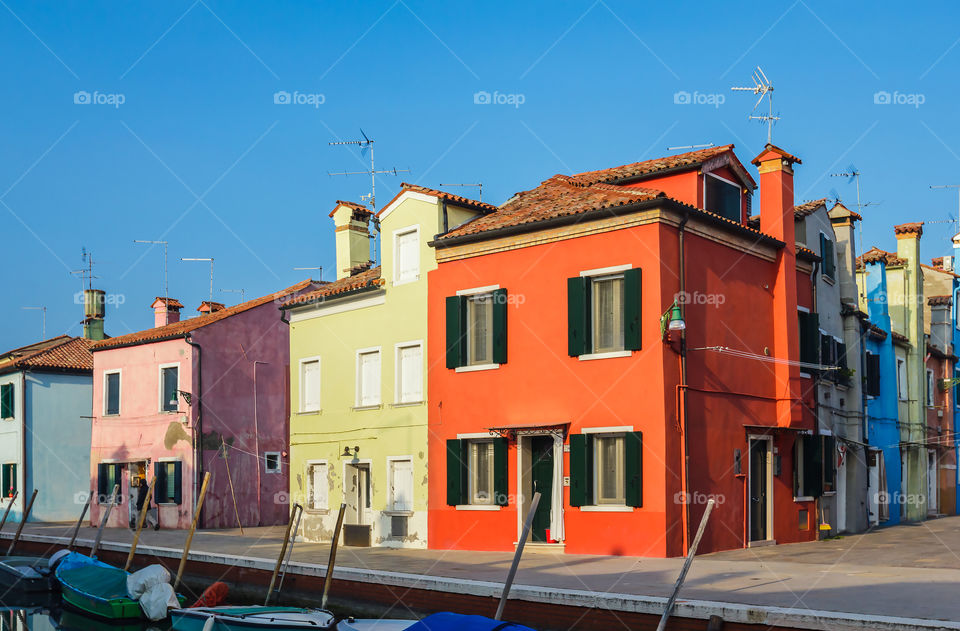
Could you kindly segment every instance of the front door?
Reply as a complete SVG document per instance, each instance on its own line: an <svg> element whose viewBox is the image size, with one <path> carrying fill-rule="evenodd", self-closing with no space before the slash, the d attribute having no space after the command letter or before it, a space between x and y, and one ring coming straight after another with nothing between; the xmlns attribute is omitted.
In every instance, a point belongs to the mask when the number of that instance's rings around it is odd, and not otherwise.
<svg viewBox="0 0 960 631"><path fill-rule="evenodd" d="M360 525L365 523L365 509L370 508L370 472L369 465L365 463L359 464L348 464L346 468L347 476L345 487L345 501L347 508L345 515L345 523L349 524Z"/></svg>
<svg viewBox="0 0 960 631"><path fill-rule="evenodd" d="M548 542L547 532L551 524L551 513L553 490L553 481L554 465L553 458L554 440L552 436L533 436L531 440L531 452L532 464L531 469L532 491L542 494L533 519L531 537L534 542Z"/></svg>
<svg viewBox="0 0 960 631"><path fill-rule="evenodd" d="M763 541L769 539L768 519L769 511L769 454L770 450L769 441L762 439L750 439L750 541Z"/></svg>

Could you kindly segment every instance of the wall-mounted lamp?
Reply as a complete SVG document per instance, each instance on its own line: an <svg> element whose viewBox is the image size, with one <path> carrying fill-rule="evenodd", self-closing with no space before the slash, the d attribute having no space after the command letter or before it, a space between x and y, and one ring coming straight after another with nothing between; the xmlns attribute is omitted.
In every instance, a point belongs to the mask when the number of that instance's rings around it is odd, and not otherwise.
<svg viewBox="0 0 960 631"><path fill-rule="evenodd" d="M177 390L177 392L183 399L187 405L191 405L192 396L190 392L185 391L181 390Z"/></svg>
<svg viewBox="0 0 960 631"><path fill-rule="evenodd" d="M679 335L686 327L681 311L680 305L675 301L661 317L661 336L663 340L671 341L674 334Z"/></svg>

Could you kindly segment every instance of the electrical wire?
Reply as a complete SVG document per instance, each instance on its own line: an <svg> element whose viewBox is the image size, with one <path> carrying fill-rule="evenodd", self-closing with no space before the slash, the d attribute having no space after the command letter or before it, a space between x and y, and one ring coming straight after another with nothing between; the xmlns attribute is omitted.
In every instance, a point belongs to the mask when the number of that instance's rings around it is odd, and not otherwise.
<svg viewBox="0 0 960 631"><path fill-rule="evenodd" d="M729 356L776 364L794 366L822 371L839 371L842 367L834 366L825 366L818 363L805 362L785 359L752 353L724 346L710 346L687 349L691 351L709 351L729 355Z"/></svg>

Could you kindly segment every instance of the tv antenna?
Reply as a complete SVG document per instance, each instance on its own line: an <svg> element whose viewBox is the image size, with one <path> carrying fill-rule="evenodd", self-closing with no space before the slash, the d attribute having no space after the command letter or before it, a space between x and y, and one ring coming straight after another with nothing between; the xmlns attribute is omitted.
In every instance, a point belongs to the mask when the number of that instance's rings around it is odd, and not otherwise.
<svg viewBox="0 0 960 631"><path fill-rule="evenodd" d="M93 268L94 262L92 257L92 253L88 251L85 247L82 247L82 252L81 257L84 267L79 270L74 270L69 273L80 276L82 285L86 285L86 289L92 289L92 280L100 277L93 275Z"/></svg>
<svg viewBox="0 0 960 631"><path fill-rule="evenodd" d="M46 314L47 306L25 306L20 308L24 310L38 310L42 312L42 338L40 339L46 340L46 331L45 327L46 319Z"/></svg>
<svg viewBox="0 0 960 631"><path fill-rule="evenodd" d="M163 297L169 298L168 273L168 242L164 240L134 240L134 243L156 245L163 245L163 274L164 280L163 293Z"/></svg>
<svg viewBox="0 0 960 631"><path fill-rule="evenodd" d="M754 83L752 87L742 87L736 86L731 88L732 91L742 91L751 92L760 95L752 111L756 111L758 107L765 97L768 99L768 113L764 115L749 114L747 120L756 120L760 122L766 122L768 127L768 144L772 144L772 128L774 123L780 120L780 115L773 115L772 99L774 87L760 67L758 64L756 71L751 75Z"/></svg>
<svg viewBox="0 0 960 631"><path fill-rule="evenodd" d="M310 271L319 270L319 276L318 280L322 281L322 274L323 266L315 266L313 267L297 267L291 268L295 271Z"/></svg>
<svg viewBox="0 0 960 631"><path fill-rule="evenodd" d="M210 297L209 299L211 303L213 302L214 268L214 258L181 258L180 261L197 262L210 262Z"/></svg>
<svg viewBox="0 0 960 631"><path fill-rule="evenodd" d="M477 201L482 201L482 182L478 183L455 183L439 184L440 187L476 187L478 190L478 194Z"/></svg>
<svg viewBox="0 0 960 631"><path fill-rule="evenodd" d="M239 289L220 289L220 293L239 293L241 297L240 302L241 303L245 302L245 289L241 288Z"/></svg>
<svg viewBox="0 0 960 631"><path fill-rule="evenodd" d="M958 190L958 218L945 221L940 221L926 222L929 223L953 223L959 229L956 231L960 232L960 184L950 184L946 185L930 185L929 189L943 189L954 188Z"/></svg>
<svg viewBox="0 0 960 631"><path fill-rule="evenodd" d="M830 174L830 177L842 177L847 178L847 183L856 182L857 204L857 213L862 215L863 208L873 205L877 205L879 202L862 202L861 197L861 189L860 184L861 172L852 162L845 171ZM858 226L860 250L865 247L862 222L862 220ZM861 299L865 299L865 287L860 286L859 277L857 278L858 289ZM835 190L831 190L831 194L835 199L836 203L841 203L839 196ZM856 250L854 255L857 256Z"/></svg>
<svg viewBox="0 0 960 631"><path fill-rule="evenodd" d="M707 143L703 144L680 146L675 146L667 147L667 151L680 150L689 150L705 148L713 147L715 143Z"/></svg>

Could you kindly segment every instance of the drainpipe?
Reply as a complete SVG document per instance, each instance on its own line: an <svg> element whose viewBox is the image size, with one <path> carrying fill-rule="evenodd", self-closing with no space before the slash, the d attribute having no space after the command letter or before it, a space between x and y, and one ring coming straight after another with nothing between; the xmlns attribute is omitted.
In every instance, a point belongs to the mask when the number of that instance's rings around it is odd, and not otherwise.
<svg viewBox="0 0 960 631"><path fill-rule="evenodd" d="M682 434L682 439L681 443L683 468L682 487L683 496L686 500L683 505L683 544L684 556L688 554L690 537L689 528L690 522L689 507L691 502L689 492L689 447L687 426L686 422L687 394L686 328L681 331L680 340L680 352L679 356L681 385L680 426ZM685 209L683 218L678 227L678 257L679 261L678 270L680 295L685 295L685 254L684 243L685 227L689 219L689 211ZM682 319L686 322L685 300L679 305Z"/></svg>
<svg viewBox="0 0 960 631"><path fill-rule="evenodd" d="M28 371L25 370L21 372L21 410L19 426L21 437L21 459L19 481L19 486L23 487L23 492L19 493L18 497L21 502L21 514L25 516L24 509L25 511L24 496L27 488L26 483L27 478L26 439L26 416L27 412L26 385Z"/></svg>
<svg viewBox="0 0 960 631"><path fill-rule="evenodd" d="M823 377L822 373L816 375L814 382L815 384L813 412L814 414L814 436L820 436L819 417L819 398L821 383ZM810 277L811 281L812 300L811 304L814 312L819 313L818 304L817 278L819 273L820 263L815 260ZM821 511L822 495L814 499L815 522L816 528L815 535L816 539L820 540ZM820 350L820 345L818 340L818 357Z"/></svg>
<svg viewBox="0 0 960 631"><path fill-rule="evenodd" d="M202 443L203 436L202 427L202 347L193 341L189 333L184 337L185 342L195 348L197 356L196 369L196 379L197 389L196 396L197 402L196 425L194 434L196 443L195 448L195 455L193 489L193 512L196 513L197 508L199 481L203 474ZM199 521L200 527L203 527L203 522L201 518Z"/></svg>
<svg viewBox="0 0 960 631"><path fill-rule="evenodd" d="M257 364L268 364L268 362L253 360L253 383L254 405L254 423L255 443L257 478L257 486L258 490L257 495L258 521L258 526L262 526L262 495L261 472L260 450L258 420L257 373Z"/></svg>

